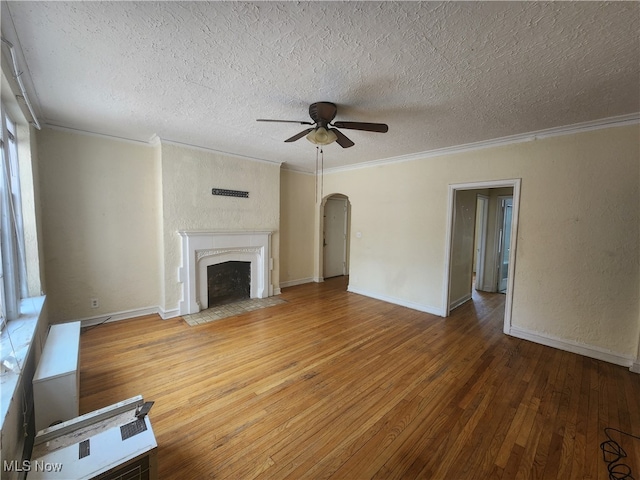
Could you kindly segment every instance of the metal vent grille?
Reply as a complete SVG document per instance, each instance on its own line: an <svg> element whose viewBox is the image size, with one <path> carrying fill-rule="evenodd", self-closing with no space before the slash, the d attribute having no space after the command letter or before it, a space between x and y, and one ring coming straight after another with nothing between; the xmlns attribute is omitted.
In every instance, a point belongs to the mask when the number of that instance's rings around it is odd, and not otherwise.
<svg viewBox="0 0 640 480"><path fill-rule="evenodd" d="M124 425L120 427L121 432L121 436L123 441L136 435L142 432L147 430L147 427L144 418L139 418L139 419Z"/></svg>
<svg viewBox="0 0 640 480"><path fill-rule="evenodd" d="M90 455L90 441L91 440L87 439L78 444L79 446L79 459L81 459Z"/></svg>
<svg viewBox="0 0 640 480"><path fill-rule="evenodd" d="M227 196L245 198L249 198L249 191L227 190L229 189L212 188L212 195Z"/></svg>
<svg viewBox="0 0 640 480"><path fill-rule="evenodd" d="M93 480L151 480L156 478L154 474L152 478L150 468L149 457L148 455L133 461L93 478Z"/></svg>

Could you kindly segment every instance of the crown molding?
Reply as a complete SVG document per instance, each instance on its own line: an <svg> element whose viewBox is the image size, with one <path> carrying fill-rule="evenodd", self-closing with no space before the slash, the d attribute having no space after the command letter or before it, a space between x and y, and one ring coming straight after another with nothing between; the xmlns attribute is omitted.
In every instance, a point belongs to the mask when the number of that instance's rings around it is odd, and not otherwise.
<svg viewBox="0 0 640 480"><path fill-rule="evenodd" d="M282 163L282 170L285 170L297 173L309 175L316 175L316 172L293 165L289 164L285 162L286 163Z"/></svg>
<svg viewBox="0 0 640 480"><path fill-rule="evenodd" d="M188 148L231 157L239 158L244 160L270 164L273 165L280 165L283 163L258 158L231 153L191 144L171 140L160 137L156 134L151 135L148 140L143 140L96 132L46 122L43 126L56 130L102 138L151 147L156 147L164 144L171 145L183 148Z"/></svg>
<svg viewBox="0 0 640 480"><path fill-rule="evenodd" d="M84 135L129 143L135 144L141 146L153 146L154 144L150 141L143 140L96 132L56 124L44 121L43 126L55 130Z"/></svg>
<svg viewBox="0 0 640 480"><path fill-rule="evenodd" d="M488 148L532 141L540 139L573 134L608 128L632 125L640 123L640 112L575 124L497 138L483 141L431 150L405 155L355 164L342 167L335 167L323 170L325 174L342 172L377 166L418 160L473 151Z"/></svg>
<svg viewBox="0 0 640 480"><path fill-rule="evenodd" d="M227 156L255 162L281 166L283 162L274 161L248 156L227 152L214 149L167 139L153 135L152 140L156 138L163 144L165 144L179 147L186 148Z"/></svg>
<svg viewBox="0 0 640 480"><path fill-rule="evenodd" d="M150 146L156 147L161 146L161 139L158 135L154 133L149 139L148 142Z"/></svg>
<svg viewBox="0 0 640 480"><path fill-rule="evenodd" d="M582 133L594 130L640 124L640 111L635 113L558 127L508 136L488 140L431 150L344 166L324 169L325 174L336 173L383 165L399 163L474 151L482 149L527 142L552 137ZM48 128L99 137L153 147L164 144L193 149L251 161L281 166L282 169L304 174L315 175L314 171L297 167L290 164L227 152L159 137L155 133L147 140L142 140L95 132L45 122L44 125Z"/></svg>

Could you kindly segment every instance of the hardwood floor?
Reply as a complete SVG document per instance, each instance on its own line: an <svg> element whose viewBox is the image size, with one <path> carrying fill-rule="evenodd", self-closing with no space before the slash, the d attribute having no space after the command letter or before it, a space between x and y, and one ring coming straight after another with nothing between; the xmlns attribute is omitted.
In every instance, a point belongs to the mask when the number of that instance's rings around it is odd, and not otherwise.
<svg viewBox="0 0 640 480"><path fill-rule="evenodd" d="M407 478L444 479L608 479L608 472L600 448L606 426L640 435L640 376L624 368L506 336L502 332L504 295L480 293L445 319L346 292L345 278L336 278L321 284L309 284L283 289L284 304L190 328L181 318L166 320L153 316L106 324L85 331L81 337L81 414L139 394L156 402L150 414L159 447L159 475L160 479ZM640 478L640 439L614 437L626 451L635 479Z"/></svg>

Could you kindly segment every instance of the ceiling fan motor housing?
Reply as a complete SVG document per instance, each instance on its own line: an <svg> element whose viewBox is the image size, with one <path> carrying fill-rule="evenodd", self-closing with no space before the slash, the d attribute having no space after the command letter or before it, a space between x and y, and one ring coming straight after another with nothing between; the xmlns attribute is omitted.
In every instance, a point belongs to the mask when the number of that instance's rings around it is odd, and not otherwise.
<svg viewBox="0 0 640 480"><path fill-rule="evenodd" d="M316 123L317 127L322 127L327 128L329 124L335 117L337 112L337 108L335 104L330 102L317 102L310 105L309 110L309 114L312 120Z"/></svg>

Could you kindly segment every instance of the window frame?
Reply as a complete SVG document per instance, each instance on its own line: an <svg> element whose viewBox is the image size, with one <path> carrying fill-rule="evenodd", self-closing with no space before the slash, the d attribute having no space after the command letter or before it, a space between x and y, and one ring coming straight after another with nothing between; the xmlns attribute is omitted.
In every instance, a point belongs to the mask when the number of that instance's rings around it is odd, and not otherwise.
<svg viewBox="0 0 640 480"><path fill-rule="evenodd" d="M0 141L1 152L0 175L0 277L2 281L2 287L0 293L0 327L4 327L6 323L20 316L20 309L21 299L28 296L26 278L26 267L24 233L23 229L18 154L17 124L8 114L4 105L2 105L0 119L1 136Z"/></svg>

